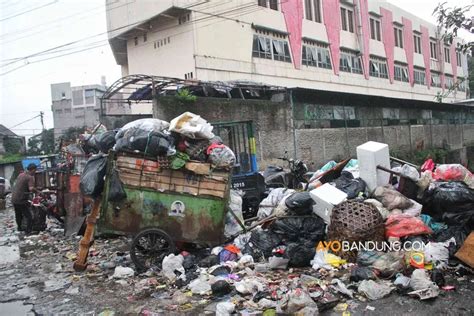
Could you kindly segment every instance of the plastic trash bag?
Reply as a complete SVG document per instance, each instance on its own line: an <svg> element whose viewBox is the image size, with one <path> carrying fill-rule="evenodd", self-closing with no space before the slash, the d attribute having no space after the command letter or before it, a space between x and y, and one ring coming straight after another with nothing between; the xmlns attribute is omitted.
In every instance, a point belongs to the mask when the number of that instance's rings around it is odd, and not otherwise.
<svg viewBox="0 0 474 316"><path fill-rule="evenodd" d="M289 259L289 265L293 267L305 267L310 265L310 262L313 258L315 254L314 242L308 241L303 242L300 240L299 242L289 243L286 250L286 254Z"/></svg>
<svg viewBox="0 0 474 316"><path fill-rule="evenodd" d="M271 190L268 196L260 202L259 209L257 214L258 219L262 219L272 215L275 209L279 204L284 197L289 196L295 192L294 190L285 188L276 188Z"/></svg>
<svg viewBox="0 0 474 316"><path fill-rule="evenodd" d="M234 313L235 309L235 304L234 304L231 302L219 302L216 306L216 316L229 316Z"/></svg>
<svg viewBox="0 0 474 316"><path fill-rule="evenodd" d="M309 193L310 192L295 192L289 196L285 199L285 203L286 207L298 215L308 215L312 213L312 206L314 202Z"/></svg>
<svg viewBox="0 0 474 316"><path fill-rule="evenodd" d="M403 255L402 253L392 252L366 251L359 251L357 257L357 263L361 266L369 267L377 270L380 274L385 277L393 276L404 268Z"/></svg>
<svg viewBox="0 0 474 316"><path fill-rule="evenodd" d="M221 145L217 144L212 144L207 151L208 157L208 161L216 168L221 168L230 169L235 165L236 159L235 155L231 149L227 146L222 144Z"/></svg>
<svg viewBox="0 0 474 316"><path fill-rule="evenodd" d="M366 296L368 299L373 300L377 300L389 295L391 293L392 289L390 286L385 283L380 281L376 282L372 280L364 280L359 284L358 288L358 292Z"/></svg>
<svg viewBox="0 0 474 316"><path fill-rule="evenodd" d="M101 194L103 190L104 184L104 178L106 171L107 162L107 158L104 154L99 154L91 157L87 162L83 171L81 175L80 181L80 185L81 191L84 195L90 196L95 198Z"/></svg>
<svg viewBox="0 0 474 316"><path fill-rule="evenodd" d="M355 179L351 173L347 171L342 171L341 176L334 181L336 188L346 193L348 199L352 199L364 193L366 188L366 183L360 178Z"/></svg>
<svg viewBox="0 0 474 316"><path fill-rule="evenodd" d="M387 219L385 226L386 231L385 232L386 237L400 237L413 236L425 234L432 234L432 230L427 226L423 222L420 218L419 218L404 214L399 214L397 215L390 215Z"/></svg>
<svg viewBox="0 0 474 316"><path fill-rule="evenodd" d="M283 239L291 241L299 241L300 239L304 239L309 240L313 242L313 247L316 242L324 239L326 227L324 220L317 216L312 216L308 217L295 217L279 218L270 226L270 230L276 234L280 235Z"/></svg>
<svg viewBox="0 0 474 316"><path fill-rule="evenodd" d="M307 292L300 288L295 288L297 289L290 290L287 295L288 301L285 312L290 314L294 314L303 309L309 307L316 309L316 314L318 314L317 309L317 305L311 297Z"/></svg>
<svg viewBox="0 0 474 316"><path fill-rule="evenodd" d="M401 175L406 177L416 182L420 179L420 175L417 169L414 167L407 164L406 164L402 166L400 171Z"/></svg>
<svg viewBox="0 0 474 316"><path fill-rule="evenodd" d="M368 267L358 266L356 266L351 269L350 281L353 282L357 282L363 280L367 280L371 279L373 280L377 278L377 277L373 269Z"/></svg>
<svg viewBox="0 0 474 316"><path fill-rule="evenodd" d="M394 285L395 285L399 286L403 288L407 288L411 285L410 284L411 279L410 278L403 275L403 274L400 273L396 275L396 280L395 278Z"/></svg>
<svg viewBox="0 0 474 316"><path fill-rule="evenodd" d="M268 268L273 269L281 269L286 270L288 266L290 259L285 258L281 257L273 256L268 259Z"/></svg>
<svg viewBox="0 0 474 316"><path fill-rule="evenodd" d="M125 133L131 130L140 130L143 134L147 134L150 132L161 132L169 127L169 123L158 119L148 118L143 118L145 119L140 119L130 122L126 124L121 128L119 130L116 135L116 140L120 139L120 138L124 137Z"/></svg>
<svg viewBox="0 0 474 316"><path fill-rule="evenodd" d="M178 278L185 280L185 270L183 266L184 258L182 255L178 255L170 254L164 258L162 264L162 275L168 279L168 280L173 282Z"/></svg>
<svg viewBox="0 0 474 316"><path fill-rule="evenodd" d="M425 246L424 250L425 262L431 262L436 264L436 266L448 263L449 257L449 247L451 243L456 244L455 237L450 237L452 238L444 242L430 242Z"/></svg>
<svg viewBox="0 0 474 316"><path fill-rule="evenodd" d="M450 181L462 181L472 189L474 189L474 175L467 169L463 166L459 164L445 164L437 166L433 174L433 178L437 180Z"/></svg>
<svg viewBox="0 0 474 316"><path fill-rule="evenodd" d="M412 274L411 276L410 287L415 290L420 290L432 287L437 287L430 279L426 270L422 269L415 269Z"/></svg>
<svg viewBox="0 0 474 316"><path fill-rule="evenodd" d="M375 198L379 201L389 210L398 209L402 210L410 207L412 204L410 200L399 192L395 190L385 187L380 186L375 189L373 194Z"/></svg>
<svg viewBox="0 0 474 316"><path fill-rule="evenodd" d="M140 151L152 156L160 156L169 155L174 152L174 139L169 135L163 132L146 132L148 133L130 136L128 134L127 132L126 136L129 136L129 146L128 144L129 149L134 150ZM119 148L116 149L119 150Z"/></svg>
<svg viewBox="0 0 474 316"><path fill-rule="evenodd" d="M421 214L420 217L425 224L426 225L436 234L437 233L448 228L448 226L447 225L443 223L435 222L431 216L425 214Z"/></svg>
<svg viewBox="0 0 474 316"><path fill-rule="evenodd" d="M234 216L230 211L226 213L224 235L227 237L229 237L237 234L243 230L241 226L238 221L240 221L243 225L244 221L242 209L242 198L243 192L236 190L230 190L229 207L236 216L237 220Z"/></svg>
<svg viewBox="0 0 474 316"><path fill-rule="evenodd" d="M112 130L103 133L99 135L95 135L94 137L97 149L104 153L108 153L109 150L113 148L116 142L116 138L115 137L118 131L116 130Z"/></svg>
<svg viewBox="0 0 474 316"><path fill-rule="evenodd" d="M316 270L323 268L328 270L333 268L337 268L341 265L347 263L347 261L335 255L323 250L317 250L315 255L313 259L310 263L311 264L313 269Z"/></svg>
<svg viewBox="0 0 474 316"><path fill-rule="evenodd" d="M382 203L375 199L367 199L362 202L370 204L376 207L376 208L379 212L384 220L389 216L390 212L384 207Z"/></svg>
<svg viewBox="0 0 474 316"><path fill-rule="evenodd" d="M432 159L427 159L423 164L421 167L421 170L422 172L427 171L433 171L435 167L435 164Z"/></svg>
<svg viewBox="0 0 474 316"><path fill-rule="evenodd" d="M119 174L117 169L113 168L109 184L108 197L108 201L115 202L121 201L127 197L125 190L123 188L123 183L121 182Z"/></svg>
<svg viewBox="0 0 474 316"><path fill-rule="evenodd" d="M435 184L434 188L426 191L423 197L424 212L432 216L434 220L444 222L450 225L467 225L469 228L474 229L474 190L470 189L467 185L462 182L456 182L441 182Z"/></svg>
<svg viewBox="0 0 474 316"><path fill-rule="evenodd" d="M405 214L416 217L417 216L419 216L422 210L423 206L417 202L411 199L409 200L412 202L412 206L404 210L403 209L403 214Z"/></svg>
<svg viewBox="0 0 474 316"><path fill-rule="evenodd" d="M272 249L279 245L281 241L281 237L278 235L270 231L265 231L261 229L255 229L252 233L250 238L249 245L251 245L253 252L256 250L262 253L264 257L269 258L272 254ZM254 258L255 260L255 255L252 254Z"/></svg>
<svg viewBox="0 0 474 316"><path fill-rule="evenodd" d="M248 277L246 277L242 279L242 281L234 283L236 289L238 293L243 294L251 294L262 291L265 289L264 284L258 280L259 279Z"/></svg>
<svg viewBox="0 0 474 316"><path fill-rule="evenodd" d="M190 290L193 294L201 295L205 295L206 294L212 290L208 280L204 280L206 279L200 277L192 281L188 286Z"/></svg>
<svg viewBox="0 0 474 316"><path fill-rule="evenodd" d="M210 139L214 137L214 134L212 133L213 127L212 125L198 115L194 114L190 112L186 112L171 120L169 127L170 131L178 133L192 139Z"/></svg>

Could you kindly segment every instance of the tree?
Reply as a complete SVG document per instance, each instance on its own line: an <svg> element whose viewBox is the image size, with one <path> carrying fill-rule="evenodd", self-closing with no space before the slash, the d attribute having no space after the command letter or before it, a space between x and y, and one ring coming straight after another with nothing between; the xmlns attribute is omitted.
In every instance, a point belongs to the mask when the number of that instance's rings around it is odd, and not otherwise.
<svg viewBox="0 0 474 316"><path fill-rule="evenodd" d="M49 154L54 153L55 149L54 136L54 129L48 129L39 134L32 137L28 140L28 155L38 155Z"/></svg>
<svg viewBox="0 0 474 316"><path fill-rule="evenodd" d="M459 30L464 30L474 35L474 16L472 16L471 11L474 7L474 5L468 5L464 7L446 7L446 2L444 2L438 4L438 5L433 12L437 19L438 28L444 29L444 33L442 36L442 40L451 44L457 35ZM474 62L472 56L468 56L468 67L469 71L468 75L470 94L471 98L474 93ZM453 86L443 93L438 93L436 99L441 103L443 98L447 97L458 88L458 87L465 79L457 80ZM474 41L464 43L458 43L458 49L464 54L474 54Z"/></svg>
<svg viewBox="0 0 474 316"><path fill-rule="evenodd" d="M71 127L67 129L61 137L62 140L68 142L75 142L79 137L79 136L85 132L86 127Z"/></svg>

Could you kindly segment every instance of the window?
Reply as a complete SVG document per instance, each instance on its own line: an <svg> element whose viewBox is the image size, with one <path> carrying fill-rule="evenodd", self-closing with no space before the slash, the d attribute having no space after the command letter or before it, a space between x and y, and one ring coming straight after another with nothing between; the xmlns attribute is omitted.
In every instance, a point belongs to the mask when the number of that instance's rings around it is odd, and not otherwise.
<svg viewBox="0 0 474 316"><path fill-rule="evenodd" d="M450 56L450 49L447 47L445 47L444 50L444 58L446 63L451 63Z"/></svg>
<svg viewBox="0 0 474 316"><path fill-rule="evenodd" d="M179 25L183 24L189 21L190 21L190 14L186 14L181 16L178 18L178 21Z"/></svg>
<svg viewBox="0 0 474 316"><path fill-rule="evenodd" d="M291 57L290 55L288 43L286 39L281 39L271 38L267 36L256 34L253 39L253 43L252 56L260 58L271 59L288 62L291 62ZM285 37L282 35L276 34L272 34L276 37Z"/></svg>
<svg viewBox="0 0 474 316"><path fill-rule="evenodd" d="M413 36L414 40L414 49L415 53L421 54L422 53L421 46L421 36L417 35L415 35Z"/></svg>
<svg viewBox="0 0 474 316"><path fill-rule="evenodd" d="M437 60L437 46L436 42L432 41L430 43L430 57L433 59Z"/></svg>
<svg viewBox="0 0 474 316"><path fill-rule="evenodd" d="M457 66L461 66L461 59L462 61L461 57L461 53L460 51L456 51L456 62Z"/></svg>
<svg viewBox="0 0 474 316"><path fill-rule="evenodd" d="M398 27L394 27L395 45L397 47L403 48L403 36L402 29Z"/></svg>
<svg viewBox="0 0 474 316"><path fill-rule="evenodd" d="M406 65L396 64L394 66L394 79L398 81L407 82L409 82L408 73L408 69Z"/></svg>
<svg viewBox="0 0 474 316"><path fill-rule="evenodd" d="M134 45L137 46L138 44L138 37L135 37L134 40Z"/></svg>
<svg viewBox="0 0 474 316"><path fill-rule="evenodd" d="M350 33L354 33L354 26L353 11L347 8L341 7L341 18L342 30L352 32Z"/></svg>
<svg viewBox="0 0 474 316"><path fill-rule="evenodd" d="M374 18L370 18L370 27L371 39L379 41L381 41L381 22L378 20Z"/></svg>
<svg viewBox="0 0 474 316"><path fill-rule="evenodd" d="M146 32L143 36L143 41L146 42L147 42L147 34Z"/></svg>
<svg viewBox="0 0 474 316"><path fill-rule="evenodd" d="M354 73L362 74L362 68L361 63L360 56L359 56L352 52L346 51L341 51L340 60L340 70L342 71Z"/></svg>
<svg viewBox="0 0 474 316"><path fill-rule="evenodd" d="M369 63L370 69L370 76L374 77L387 78L388 78L388 73L386 60L381 59L377 58L372 58Z"/></svg>
<svg viewBox="0 0 474 316"><path fill-rule="evenodd" d="M87 89L84 91L85 97L85 103L88 104L94 103L94 101L95 91L92 89Z"/></svg>
<svg viewBox="0 0 474 316"><path fill-rule="evenodd" d="M425 74L425 70L423 69L416 69L415 67L414 72L414 80L415 84L426 85Z"/></svg>
<svg viewBox="0 0 474 316"><path fill-rule="evenodd" d="M332 69L330 56L328 48L326 45L318 44L303 45L302 56L302 61L303 65L329 69Z"/></svg>
<svg viewBox="0 0 474 316"><path fill-rule="evenodd" d="M452 89L454 86L454 78L451 76L445 75L445 88L448 89Z"/></svg>
<svg viewBox="0 0 474 316"><path fill-rule="evenodd" d="M308 20L314 21L320 23L321 23L321 1L319 0L306 0L304 1L305 9L305 18Z"/></svg>
<svg viewBox="0 0 474 316"><path fill-rule="evenodd" d="M258 6L265 7L267 7L273 10L277 10L278 12L278 0L258 0Z"/></svg>
<svg viewBox="0 0 474 316"><path fill-rule="evenodd" d="M437 87L441 88L441 85L440 74L438 73L431 72L431 86L436 87Z"/></svg>
<svg viewBox="0 0 474 316"><path fill-rule="evenodd" d="M66 98L66 93L65 92L61 92L61 98L64 99Z"/></svg>
<svg viewBox="0 0 474 316"><path fill-rule="evenodd" d="M84 103L83 94L83 90L74 90L72 91L73 105L83 105Z"/></svg>
<svg viewBox="0 0 474 316"><path fill-rule="evenodd" d="M186 73L184 76L186 80L189 79L193 79L193 72L188 72L190 73Z"/></svg>

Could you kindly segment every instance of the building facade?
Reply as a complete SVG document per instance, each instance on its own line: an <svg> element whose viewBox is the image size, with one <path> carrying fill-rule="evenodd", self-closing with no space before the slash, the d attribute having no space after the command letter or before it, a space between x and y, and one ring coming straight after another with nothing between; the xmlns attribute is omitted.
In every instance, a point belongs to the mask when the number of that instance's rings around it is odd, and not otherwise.
<svg viewBox="0 0 474 316"><path fill-rule="evenodd" d="M359 0L298 0L182 1L178 0L156 1L107 0L107 25L109 32L109 41L117 63L121 66L123 75L146 74L212 81L247 80L273 85L403 99L433 101L438 95L443 95L443 102L448 103L465 99L467 92L467 58L456 48L461 39L455 39L451 45L442 41L442 32L435 26L385 1Z"/></svg>

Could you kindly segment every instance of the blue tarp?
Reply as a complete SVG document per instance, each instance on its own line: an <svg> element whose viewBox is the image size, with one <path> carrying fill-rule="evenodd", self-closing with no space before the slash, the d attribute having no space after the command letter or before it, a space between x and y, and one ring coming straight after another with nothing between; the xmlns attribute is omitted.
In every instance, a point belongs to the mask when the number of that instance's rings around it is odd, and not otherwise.
<svg viewBox="0 0 474 316"><path fill-rule="evenodd" d="M38 168L38 170L41 166L41 162L39 158L26 158L22 160L22 165L24 170L26 170L27 166L31 163L34 163Z"/></svg>

